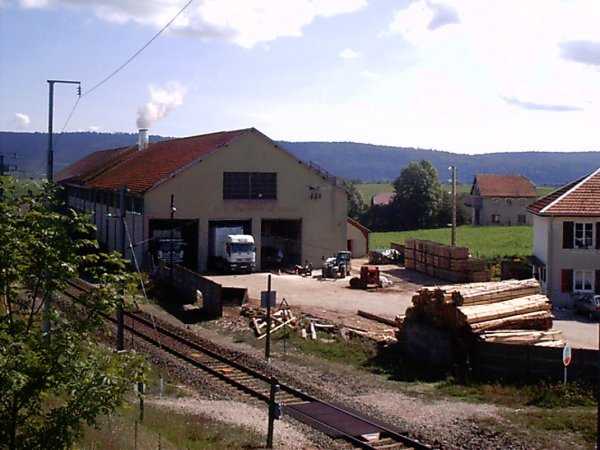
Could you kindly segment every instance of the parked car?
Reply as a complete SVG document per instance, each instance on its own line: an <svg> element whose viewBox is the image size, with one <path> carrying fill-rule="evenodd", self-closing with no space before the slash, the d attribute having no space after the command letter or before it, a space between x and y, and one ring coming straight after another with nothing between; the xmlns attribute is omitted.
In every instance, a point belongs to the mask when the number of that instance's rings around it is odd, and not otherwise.
<svg viewBox="0 0 600 450"><path fill-rule="evenodd" d="M574 304L576 312L578 312L592 319L600 317L600 295L588 294L581 294L574 297Z"/></svg>

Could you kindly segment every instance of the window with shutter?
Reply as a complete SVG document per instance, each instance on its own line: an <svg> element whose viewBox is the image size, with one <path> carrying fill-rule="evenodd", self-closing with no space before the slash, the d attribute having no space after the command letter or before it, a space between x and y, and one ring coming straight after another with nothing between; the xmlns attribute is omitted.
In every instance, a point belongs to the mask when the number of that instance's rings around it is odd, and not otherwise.
<svg viewBox="0 0 600 450"><path fill-rule="evenodd" d="M567 222L563 222L563 249L571 249L573 248L574 238L574 224L575 223L566 221Z"/></svg>
<svg viewBox="0 0 600 450"><path fill-rule="evenodd" d="M596 225L596 240L595 247L596 249L600 249L600 222L597 222Z"/></svg>
<svg viewBox="0 0 600 450"><path fill-rule="evenodd" d="M566 293L572 292L573 284L573 270L571 269L562 269L561 272L561 292Z"/></svg>

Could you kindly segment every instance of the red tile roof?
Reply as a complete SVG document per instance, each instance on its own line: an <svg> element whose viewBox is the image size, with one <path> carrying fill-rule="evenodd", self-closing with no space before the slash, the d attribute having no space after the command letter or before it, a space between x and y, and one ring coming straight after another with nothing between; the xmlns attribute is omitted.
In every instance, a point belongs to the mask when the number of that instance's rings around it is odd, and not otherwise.
<svg viewBox="0 0 600 450"><path fill-rule="evenodd" d="M371 200L372 205L387 205L391 203L395 195L395 193L391 192L382 192L384 193L379 193L373 196L372 201Z"/></svg>
<svg viewBox="0 0 600 450"><path fill-rule="evenodd" d="M55 179L58 182L71 182L80 183L87 177L100 173L103 169L107 169L113 164L118 162L123 157L135 150L131 147L124 147L114 149L97 151L88 155L63 169L56 174Z"/></svg>
<svg viewBox="0 0 600 450"><path fill-rule="evenodd" d="M542 216L554 216L595 217L600 217L600 168L590 174L580 179L566 185L538 200L528 207L528 211L534 214Z"/></svg>
<svg viewBox="0 0 600 450"><path fill-rule="evenodd" d="M477 184L480 196L485 197L537 197L535 187L526 177L519 175L476 174L471 192L472 195Z"/></svg>
<svg viewBox="0 0 600 450"><path fill-rule="evenodd" d="M220 132L150 143L146 149L139 151L136 146L123 149L107 150L93 153L63 170L56 181L77 181L89 188L116 190L126 186L133 193L143 193L194 162L228 144L241 135L254 130L252 128L232 131Z"/></svg>

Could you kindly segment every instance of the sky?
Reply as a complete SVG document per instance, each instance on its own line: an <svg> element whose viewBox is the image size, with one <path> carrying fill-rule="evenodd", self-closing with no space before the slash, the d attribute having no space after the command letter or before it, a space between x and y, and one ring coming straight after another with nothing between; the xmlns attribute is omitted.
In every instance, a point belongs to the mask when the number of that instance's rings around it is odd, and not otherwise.
<svg viewBox="0 0 600 450"><path fill-rule="evenodd" d="M132 55L178 12L188 0L0 0L0 129L14 131L45 131L48 118L48 78L81 80L84 95L65 131L135 132L138 126L148 126L152 135L183 136L255 126L273 139L297 141L350 141L471 153L532 150L561 151L600 150L598 127L600 113L600 0L195 0L158 39L114 77L94 91L86 92ZM55 92L55 131L60 131L76 99L76 87L57 84Z"/></svg>

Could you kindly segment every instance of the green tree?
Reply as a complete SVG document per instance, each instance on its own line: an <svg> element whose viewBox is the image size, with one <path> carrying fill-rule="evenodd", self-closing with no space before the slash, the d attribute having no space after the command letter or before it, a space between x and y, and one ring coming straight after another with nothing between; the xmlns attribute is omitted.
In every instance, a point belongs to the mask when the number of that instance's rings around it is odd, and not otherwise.
<svg viewBox="0 0 600 450"><path fill-rule="evenodd" d="M359 219L362 214L366 211L367 207L361 195L356 186L356 182L352 181L344 181L344 186L348 193L348 216L354 219Z"/></svg>
<svg viewBox="0 0 600 450"><path fill-rule="evenodd" d="M96 243L84 237L90 235L91 227L88 219L71 210L59 213L61 206L54 188L45 186L37 193L18 194L14 183L3 180L4 197L0 203L0 443L10 449L61 449L71 447L81 433L84 424L95 425L97 417L114 411L123 401L126 392L142 371L141 359L134 354L127 353L115 354L94 343L93 334L101 324L100 313L110 313L131 287L132 277L124 271L124 262L115 255L86 254L82 250ZM57 307L56 296L65 289L68 279L78 276L79 269L84 263L93 268L99 287L81 299L81 305L71 305L71 314ZM51 335L41 333L40 317L46 303L52 301L48 316L52 325ZM104 270L109 265L117 270Z"/></svg>
<svg viewBox="0 0 600 450"><path fill-rule="evenodd" d="M442 187L438 180L437 171L430 162L422 160L418 162L412 162L402 170L401 174L393 183L396 194L392 206L393 211L392 219L400 225L398 228L406 228L411 229L437 226L438 216L442 201Z"/></svg>

